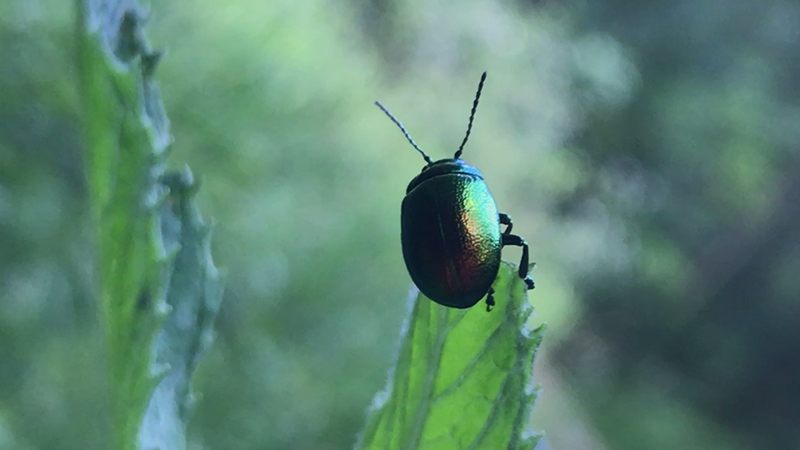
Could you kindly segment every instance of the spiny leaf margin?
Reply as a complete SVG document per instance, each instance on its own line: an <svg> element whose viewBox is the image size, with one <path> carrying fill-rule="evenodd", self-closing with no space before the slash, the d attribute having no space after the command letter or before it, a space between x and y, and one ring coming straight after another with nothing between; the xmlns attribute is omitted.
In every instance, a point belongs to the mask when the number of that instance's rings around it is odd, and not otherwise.
<svg viewBox="0 0 800 450"><path fill-rule="evenodd" d="M192 198L198 189L189 170L167 172L165 162L171 140L169 124L153 75L161 54L151 49L144 35L145 9L134 0L76 0L76 33L86 152L86 170L97 237L101 306L107 346L113 431L112 449L186 449L185 432L191 405L190 379L200 356L212 340L212 325L222 297L222 283L209 253L210 228L204 224Z"/></svg>

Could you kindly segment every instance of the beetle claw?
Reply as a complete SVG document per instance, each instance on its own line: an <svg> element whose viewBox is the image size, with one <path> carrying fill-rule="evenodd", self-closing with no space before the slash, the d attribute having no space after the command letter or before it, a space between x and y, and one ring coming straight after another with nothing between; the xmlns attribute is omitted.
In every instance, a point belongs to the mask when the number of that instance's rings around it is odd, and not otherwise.
<svg viewBox="0 0 800 450"><path fill-rule="evenodd" d="M523 279L526 285L528 290L531 290L535 288L535 285L533 279L528 275L529 276L525 276L524 279Z"/></svg>
<svg viewBox="0 0 800 450"><path fill-rule="evenodd" d="M494 292L494 289L490 287L490 289L487 295L486 302L486 312L490 312L496 304L493 296Z"/></svg>

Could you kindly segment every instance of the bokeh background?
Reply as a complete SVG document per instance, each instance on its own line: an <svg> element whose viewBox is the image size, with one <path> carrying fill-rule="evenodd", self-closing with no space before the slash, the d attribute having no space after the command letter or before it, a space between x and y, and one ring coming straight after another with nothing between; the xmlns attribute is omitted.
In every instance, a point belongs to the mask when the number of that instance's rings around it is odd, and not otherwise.
<svg viewBox="0 0 800 450"><path fill-rule="evenodd" d="M574 450L707 449L800 449L800 17L800 4L793 0L598 0L594 1L474 0L281 0L155 1L148 30L153 46L168 50L157 74L175 137L171 165L189 164L205 182L199 198L205 215L217 221L213 255L229 276L216 342L203 362L195 384L202 397L189 431L196 449L350 449L372 395L383 387L402 318L409 284L399 242L400 204L407 182L421 169L423 161L372 102L382 99L434 159L449 156L461 141L480 72L490 71L465 158L483 171L501 209L514 217L516 230L531 242L537 288L530 297L549 328L534 371L544 389L531 421L548 435L540 449ZM0 2L0 449L104 449L108 442L106 375L95 290L93 238L83 166L74 47L74 1L4 0ZM518 262L518 249L508 249L506 259Z"/></svg>

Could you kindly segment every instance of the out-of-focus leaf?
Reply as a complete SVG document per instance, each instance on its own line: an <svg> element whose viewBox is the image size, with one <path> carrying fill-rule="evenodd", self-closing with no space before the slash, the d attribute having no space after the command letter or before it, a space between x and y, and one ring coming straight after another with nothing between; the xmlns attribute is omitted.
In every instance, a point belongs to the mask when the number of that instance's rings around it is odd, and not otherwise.
<svg viewBox="0 0 800 450"><path fill-rule="evenodd" d="M192 402L190 380L202 353L211 341L211 327L221 299L221 284L209 252L210 229L203 222L193 200L198 187L188 169L181 172L166 170L165 160L171 140L168 121L153 74L161 54L152 50L144 37L144 11L136 0L77 0L79 59L84 118L87 172L97 237L101 305L107 345L112 409L113 449L176 450L186 449L186 428Z"/></svg>
<svg viewBox="0 0 800 450"><path fill-rule="evenodd" d="M76 5L79 15L78 25L80 84L82 94L86 168L95 225L101 304L107 346L113 431L113 447L122 450L134 449L142 418L152 392L166 368L154 368L154 340L169 310L166 300L167 285L176 246L170 246L160 238L157 211L168 190L157 181L164 169L164 156L169 140L168 124L162 113L152 114L147 105L160 105L157 89L144 63L154 54L146 44L141 27L142 11L135 1L77 0Z"/></svg>
<svg viewBox="0 0 800 450"><path fill-rule="evenodd" d="M504 262L494 286L497 305L490 314L479 304L468 310L446 308L431 301L414 288L410 301L410 313L403 326L399 353L385 391L377 394L368 413L366 426L355 449L393 450L430 449L442 450L513 449L534 449L541 434L529 430L529 415L538 392L531 382L533 361L545 327L530 330L526 324L534 308L528 302L527 291L514 266Z"/></svg>

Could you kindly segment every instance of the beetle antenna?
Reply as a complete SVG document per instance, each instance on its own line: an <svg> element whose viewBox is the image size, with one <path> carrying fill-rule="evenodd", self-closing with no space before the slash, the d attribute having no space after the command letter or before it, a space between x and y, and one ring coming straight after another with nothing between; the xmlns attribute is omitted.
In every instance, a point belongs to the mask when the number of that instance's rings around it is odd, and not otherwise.
<svg viewBox="0 0 800 450"><path fill-rule="evenodd" d="M467 130L464 138L460 146L454 156L454 159L458 159L461 155L464 147L470 135L471 130L473 123L474 118L479 101L482 89L487 76L487 72L483 72L478 87L475 99L474 100L470 116Z"/></svg>
<svg viewBox="0 0 800 450"><path fill-rule="evenodd" d="M400 129L404 135L411 144L423 157L428 164L432 164L433 162L429 156L422 151L419 147L414 141L406 130L402 123L396 118L393 115L389 110L378 101L375 101L375 104L397 125Z"/></svg>

